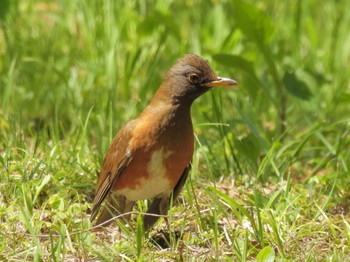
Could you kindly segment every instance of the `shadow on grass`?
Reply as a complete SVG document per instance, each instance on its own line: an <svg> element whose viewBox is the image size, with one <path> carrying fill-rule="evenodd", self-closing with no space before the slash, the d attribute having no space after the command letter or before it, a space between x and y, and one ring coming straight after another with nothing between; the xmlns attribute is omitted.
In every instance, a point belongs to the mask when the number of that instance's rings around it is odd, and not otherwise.
<svg viewBox="0 0 350 262"><path fill-rule="evenodd" d="M171 247L172 246L171 243L176 243L180 240L182 236L181 231L167 232L169 231L161 229L153 235L151 236L150 237L151 242L156 245L163 249L166 249Z"/></svg>

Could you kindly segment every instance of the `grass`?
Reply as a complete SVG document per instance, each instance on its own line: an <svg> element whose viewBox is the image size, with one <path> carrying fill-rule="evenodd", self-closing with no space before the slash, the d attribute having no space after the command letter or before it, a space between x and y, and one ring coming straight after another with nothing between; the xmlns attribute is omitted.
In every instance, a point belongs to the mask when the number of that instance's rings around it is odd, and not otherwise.
<svg viewBox="0 0 350 262"><path fill-rule="evenodd" d="M350 261L350 184L349 87L350 54L349 43L349 1L297 1L290 3L267 1L94 1L54 1L42 0L16 1L2 0L0 7L0 260L9 261L140 260L231 261ZM121 226L122 234L114 226L99 232L91 230L89 219L97 174L110 141L123 124L137 115L146 105L159 85L166 70L185 53L196 53L204 57L220 75L233 77L240 82L239 92L218 89L201 97L193 106L192 113L197 140L192 172L179 200L169 212L170 232L162 222L148 235L143 234L139 213L136 209L130 227ZM138 204L138 211L145 210L144 202Z"/></svg>

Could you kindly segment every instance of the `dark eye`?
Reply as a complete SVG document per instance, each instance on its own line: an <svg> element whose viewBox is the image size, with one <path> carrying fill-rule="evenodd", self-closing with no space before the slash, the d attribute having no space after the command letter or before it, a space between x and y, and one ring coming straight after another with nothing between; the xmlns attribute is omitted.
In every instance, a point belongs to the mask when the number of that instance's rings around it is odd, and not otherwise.
<svg viewBox="0 0 350 262"><path fill-rule="evenodd" d="M193 73L191 74L190 74L188 78L190 82L194 84L198 84L200 82L200 78L197 74Z"/></svg>

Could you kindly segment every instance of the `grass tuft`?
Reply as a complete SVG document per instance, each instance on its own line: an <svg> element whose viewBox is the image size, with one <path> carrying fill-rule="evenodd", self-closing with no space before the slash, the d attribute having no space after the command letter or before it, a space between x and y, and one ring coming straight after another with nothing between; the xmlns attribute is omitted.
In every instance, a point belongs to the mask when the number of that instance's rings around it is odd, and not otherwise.
<svg viewBox="0 0 350 262"><path fill-rule="evenodd" d="M1 0L0 6L0 261L74 261L78 260L127 261L161 260L200 261L222 260L226 261L350 261L350 182L349 89L350 51L349 47L350 1L298 1L291 3L268 1L99 1L59 1L39 0L19 1ZM149 234L143 233L142 214L147 208L144 202L138 203L129 226L116 219L114 226L101 230L92 228L89 217L97 174L110 141L119 129L145 107L160 84L167 69L184 53L196 53L206 58L218 74L239 80L239 91L216 89L197 100L192 109L196 145L191 176L168 215L169 227L161 220Z"/></svg>

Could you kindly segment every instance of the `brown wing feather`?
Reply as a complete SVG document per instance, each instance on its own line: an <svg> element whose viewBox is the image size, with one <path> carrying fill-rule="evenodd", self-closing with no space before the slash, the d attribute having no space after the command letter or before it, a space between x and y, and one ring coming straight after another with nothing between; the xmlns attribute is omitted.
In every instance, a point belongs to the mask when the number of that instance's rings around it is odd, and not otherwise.
<svg viewBox="0 0 350 262"><path fill-rule="evenodd" d="M186 182L187 179L192 166L190 162L185 169L182 175L176 185L173 191L173 199L175 200L177 198Z"/></svg>
<svg viewBox="0 0 350 262"><path fill-rule="evenodd" d="M99 176L95 193L95 199L94 197L93 207L91 215L90 220L93 221L97 215L102 203L111 190L112 186L116 183L118 178L123 171L129 164L132 159L133 155L129 148L129 143L132 136L132 132L136 124L136 120L134 120L125 125L114 138L106 154Z"/></svg>

